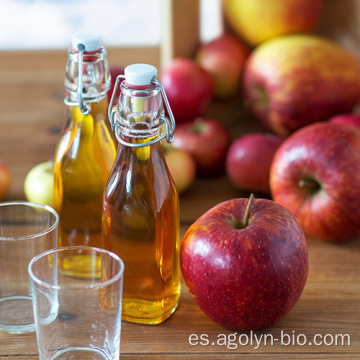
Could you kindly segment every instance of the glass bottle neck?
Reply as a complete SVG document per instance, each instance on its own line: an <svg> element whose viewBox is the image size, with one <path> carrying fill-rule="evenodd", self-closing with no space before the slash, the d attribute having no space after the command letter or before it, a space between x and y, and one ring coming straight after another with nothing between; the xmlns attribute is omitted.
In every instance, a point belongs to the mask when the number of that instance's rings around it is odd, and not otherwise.
<svg viewBox="0 0 360 360"><path fill-rule="evenodd" d="M121 96L120 94L117 110L115 115L114 128L115 134L120 143L132 147L140 147L150 145L160 140L162 120L164 114L164 110L161 96L160 89L157 85L151 85L144 87L134 87L127 85L125 81L121 84Z"/></svg>
<svg viewBox="0 0 360 360"><path fill-rule="evenodd" d="M68 93L68 100L73 103L79 102L79 86L83 90L81 91L83 100L87 102L99 102L106 96L110 86L110 76L109 69L106 57L106 49L102 47L102 48L95 52L87 52L83 53L73 49L68 49L68 60L65 75L65 87ZM82 59L80 58L82 54Z"/></svg>

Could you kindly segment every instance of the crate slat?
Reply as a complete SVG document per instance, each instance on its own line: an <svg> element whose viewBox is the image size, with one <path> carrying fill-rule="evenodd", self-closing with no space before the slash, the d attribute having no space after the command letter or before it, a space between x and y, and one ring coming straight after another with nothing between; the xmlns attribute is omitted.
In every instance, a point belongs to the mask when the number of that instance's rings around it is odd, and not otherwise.
<svg viewBox="0 0 360 360"><path fill-rule="evenodd" d="M199 0L163 0L162 33L163 35L161 47L161 68L167 67L172 58L181 56L188 57L193 57L200 43L200 9Z"/></svg>

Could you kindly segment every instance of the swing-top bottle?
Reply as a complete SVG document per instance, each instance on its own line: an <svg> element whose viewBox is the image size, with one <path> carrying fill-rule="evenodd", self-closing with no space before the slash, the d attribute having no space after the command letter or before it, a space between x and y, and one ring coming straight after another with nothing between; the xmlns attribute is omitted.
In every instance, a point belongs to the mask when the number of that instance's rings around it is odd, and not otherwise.
<svg viewBox="0 0 360 360"><path fill-rule="evenodd" d="M145 64L134 64L125 68L125 79L120 86L121 92L116 110L111 108L122 76L118 76L109 109L109 114L115 135L119 142L117 154L105 191L103 211L103 233L105 246L120 256L125 263L123 297L123 320L146 324L157 324L162 322L174 312L178 303L180 292L179 245L179 203L178 194L166 164L160 139L172 141L175 123L162 86L156 79L157 71L155 67ZM167 106L170 120L164 116L164 108L162 98Z"/></svg>
<svg viewBox="0 0 360 360"><path fill-rule="evenodd" d="M67 107L67 122L57 146L54 163L54 203L60 219L59 226L59 246L83 245L103 248L101 231L102 203L103 195L108 177L116 154L116 149L108 126L107 109L108 105L107 94L110 87L110 77L105 48L101 44L101 37L97 34L79 34L72 39L72 46L68 51L68 58L65 77L65 86L67 93L65 100ZM63 271L73 275L86 277L92 274L87 274L87 258L80 255L76 257L63 259Z"/></svg>

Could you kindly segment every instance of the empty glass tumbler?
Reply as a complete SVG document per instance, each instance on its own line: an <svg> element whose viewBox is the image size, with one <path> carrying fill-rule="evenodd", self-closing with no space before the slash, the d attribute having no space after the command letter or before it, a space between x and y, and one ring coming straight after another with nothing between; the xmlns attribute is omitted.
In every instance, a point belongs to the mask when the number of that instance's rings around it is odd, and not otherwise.
<svg viewBox="0 0 360 360"><path fill-rule="evenodd" d="M29 278L27 268L30 261L34 256L46 250L57 247L58 225L58 214L50 207L45 205L28 202L4 202L0 204L0 331L12 333L21 333L35 330L33 311L30 290Z"/></svg>
<svg viewBox="0 0 360 360"><path fill-rule="evenodd" d="M122 289L124 266L122 260L115 254L103 249L83 246L69 246L47 251L37 256L30 262L29 267L39 353L41 359L105 359L118 360L120 352L121 312ZM82 268L82 259L86 259L86 275L82 269L81 276L74 275L74 264ZM70 274L64 267L67 259L76 259L80 260L72 263Z"/></svg>

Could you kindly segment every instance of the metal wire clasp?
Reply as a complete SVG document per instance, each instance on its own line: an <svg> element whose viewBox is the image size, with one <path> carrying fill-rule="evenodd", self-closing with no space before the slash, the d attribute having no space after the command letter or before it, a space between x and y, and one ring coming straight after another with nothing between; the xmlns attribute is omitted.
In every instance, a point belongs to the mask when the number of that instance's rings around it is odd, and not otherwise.
<svg viewBox="0 0 360 360"><path fill-rule="evenodd" d="M64 101L65 105L70 106L79 106L80 111L84 115L88 115L91 111L91 106L83 100L83 93L82 95L83 87L83 55L85 51L85 46L82 44L78 44L79 55L78 68L78 87L77 91L78 97L78 102L73 102L69 100L69 96L66 97Z"/></svg>
<svg viewBox="0 0 360 360"><path fill-rule="evenodd" d="M166 137L167 142L170 143L174 140L175 120L162 83L157 80L152 81L151 84L159 86L162 95L163 101L168 112L170 120L166 117L162 115L159 118L161 127L164 123L167 131L163 133L158 137L147 142L141 143L135 143L125 142L119 135L119 125L116 119L117 109L113 109L115 97L119 87L121 81L125 79L125 75L118 75L115 84L112 96L110 102L108 110L108 117L113 131L117 139L121 144L132 147L141 147L151 145L156 142Z"/></svg>

